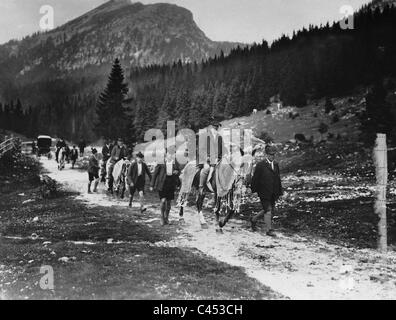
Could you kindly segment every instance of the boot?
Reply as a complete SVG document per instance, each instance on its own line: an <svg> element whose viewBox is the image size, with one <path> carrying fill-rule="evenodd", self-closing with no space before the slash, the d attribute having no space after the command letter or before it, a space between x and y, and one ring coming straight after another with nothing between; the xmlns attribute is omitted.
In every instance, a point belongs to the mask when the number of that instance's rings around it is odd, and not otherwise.
<svg viewBox="0 0 396 320"><path fill-rule="evenodd" d="M251 219L250 217L251 227L252 231L255 232L257 231L257 223L254 219L253 216Z"/></svg>
<svg viewBox="0 0 396 320"><path fill-rule="evenodd" d="M169 221L170 208L166 208L168 209L165 211L165 224L168 225L170 224Z"/></svg>
<svg viewBox="0 0 396 320"><path fill-rule="evenodd" d="M204 213L200 212L198 214L200 223L202 228L207 228L207 224L203 214Z"/></svg>
<svg viewBox="0 0 396 320"><path fill-rule="evenodd" d="M88 186L88 194L92 194L91 189L91 183L89 183Z"/></svg>
<svg viewBox="0 0 396 320"><path fill-rule="evenodd" d="M165 222L164 213L165 212L161 211L161 216L160 220L161 222L161 226L165 226Z"/></svg>
<svg viewBox="0 0 396 320"><path fill-rule="evenodd" d="M147 209L144 204L144 196L140 195L139 194L140 198L140 207L141 213L145 213L147 210Z"/></svg>
<svg viewBox="0 0 396 320"><path fill-rule="evenodd" d="M264 216L265 228L266 232L270 232L268 231L272 230L272 214L269 212L270 213L266 213Z"/></svg>
<svg viewBox="0 0 396 320"><path fill-rule="evenodd" d="M270 212L271 213L266 213L264 217L265 224L266 230L266 235L271 237L276 238L277 236L272 228L272 213Z"/></svg>
<svg viewBox="0 0 396 320"><path fill-rule="evenodd" d="M161 224L163 227L166 223L165 222L165 213L166 209L164 204L162 202L161 205Z"/></svg>
<svg viewBox="0 0 396 320"><path fill-rule="evenodd" d="M133 198L134 197L130 197L129 206L129 208L132 208Z"/></svg>
<svg viewBox="0 0 396 320"><path fill-rule="evenodd" d="M95 181L94 188L93 192L96 193L97 193L98 190L97 190L99 182L100 181Z"/></svg>

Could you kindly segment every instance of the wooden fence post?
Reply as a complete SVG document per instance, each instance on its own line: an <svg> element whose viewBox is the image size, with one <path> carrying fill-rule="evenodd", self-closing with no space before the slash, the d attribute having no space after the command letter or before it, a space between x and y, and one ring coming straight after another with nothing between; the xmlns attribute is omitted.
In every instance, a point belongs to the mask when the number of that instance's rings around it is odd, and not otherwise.
<svg viewBox="0 0 396 320"><path fill-rule="evenodd" d="M378 250L384 253L387 251L387 210L386 199L388 176L387 155L387 151L386 134L377 134L377 137L374 150L374 161L376 173L376 201L374 207L375 213L379 216L378 231Z"/></svg>

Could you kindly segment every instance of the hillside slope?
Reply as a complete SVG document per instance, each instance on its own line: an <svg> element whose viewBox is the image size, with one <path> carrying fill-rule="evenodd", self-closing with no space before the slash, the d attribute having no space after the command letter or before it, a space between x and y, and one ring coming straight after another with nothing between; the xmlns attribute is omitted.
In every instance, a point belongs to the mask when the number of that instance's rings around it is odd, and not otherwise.
<svg viewBox="0 0 396 320"><path fill-rule="evenodd" d="M42 80L61 78L74 71L80 78L89 75L93 77L103 77L104 66L109 66L117 56L126 67L133 66L141 66L153 64L167 64L180 60L184 62L200 61L218 54L223 50L227 53L237 44L222 42L215 42L209 39L196 24L190 11L178 6L164 3L147 5L140 3L132 3L128 0L112 0L73 20L51 31L44 33L37 33L27 37L21 41L12 41L0 46L0 97L6 98L11 95L7 90L13 87Z"/></svg>

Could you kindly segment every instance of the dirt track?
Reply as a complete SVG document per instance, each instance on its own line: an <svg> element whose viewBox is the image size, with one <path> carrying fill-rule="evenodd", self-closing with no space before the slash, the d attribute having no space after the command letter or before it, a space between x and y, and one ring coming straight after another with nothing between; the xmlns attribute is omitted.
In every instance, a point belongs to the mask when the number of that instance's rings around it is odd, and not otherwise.
<svg viewBox="0 0 396 320"><path fill-rule="evenodd" d="M396 255L394 251L383 256L370 249L358 249L329 244L324 241L309 237L280 232L278 238L274 239L264 236L259 233L252 233L244 221L237 219L230 222L223 235L215 234L213 220L209 211L205 214L210 224L210 228L206 230L201 230L195 211L190 207L186 212L185 217L186 221L185 225L178 225L178 212L174 208L171 213L171 220L176 227L170 239L156 244L162 247L183 248L197 249L206 254L218 260L234 266L243 267L248 275L283 295L292 299L396 299ZM41 160L45 169L49 171L51 177L63 184L67 190L80 193L74 198L84 201L87 206L93 207L98 206L109 207L123 215L128 202L109 198L104 193L103 186L99 195L87 195L86 190L86 173L75 170L57 171L54 161ZM150 228L159 224L158 196L150 194L147 198L149 210L148 216L155 216L148 220L146 216L136 215L136 223L144 225Z"/></svg>

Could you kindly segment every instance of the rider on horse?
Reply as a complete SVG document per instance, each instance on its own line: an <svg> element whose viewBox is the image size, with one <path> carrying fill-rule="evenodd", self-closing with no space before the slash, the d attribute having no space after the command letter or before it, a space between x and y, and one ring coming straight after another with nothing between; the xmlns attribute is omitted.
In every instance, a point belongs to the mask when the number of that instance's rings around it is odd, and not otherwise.
<svg viewBox="0 0 396 320"><path fill-rule="evenodd" d="M113 147L111 154L110 161L110 163L107 174L108 188L108 192L113 192L113 185L114 181L112 173L113 173L114 167L116 163L122 159L126 158L127 154L126 148L124 146L123 141L120 137L117 142L117 145Z"/></svg>

